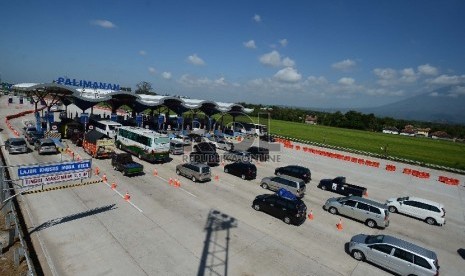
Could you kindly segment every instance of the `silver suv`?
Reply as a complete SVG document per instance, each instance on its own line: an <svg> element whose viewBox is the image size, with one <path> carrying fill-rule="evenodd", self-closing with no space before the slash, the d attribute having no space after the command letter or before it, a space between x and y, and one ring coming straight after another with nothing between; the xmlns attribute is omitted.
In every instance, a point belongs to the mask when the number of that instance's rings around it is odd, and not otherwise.
<svg viewBox="0 0 465 276"><path fill-rule="evenodd" d="M279 175L281 176L266 177L261 180L261 187L265 189L269 189L273 191L278 191L281 187L291 192L298 197L304 197L306 190L306 185L304 180L297 178L285 175Z"/></svg>
<svg viewBox="0 0 465 276"><path fill-rule="evenodd" d="M192 162L190 163L186 163L177 165L176 168L176 174L178 175L182 175L190 179L194 182L199 181L207 181L211 180L211 171L209 166L205 164L201 163Z"/></svg>
<svg viewBox="0 0 465 276"><path fill-rule="evenodd" d="M368 235L360 234L355 236L350 240L349 247L350 254L357 260L362 261L366 260L401 275L439 275L439 268L437 256L435 252L389 235Z"/></svg>
<svg viewBox="0 0 465 276"><path fill-rule="evenodd" d="M347 197L331 198L326 201L323 209L327 210L332 214L341 214L348 217L361 221L371 228L377 227L378 226L384 228L389 225L389 213L387 205L376 202L365 198L354 196Z"/></svg>
<svg viewBox="0 0 465 276"><path fill-rule="evenodd" d="M27 141L23 138L9 138L5 143L5 147L8 151L10 154L17 153L26 153L28 152L28 148L26 142Z"/></svg>

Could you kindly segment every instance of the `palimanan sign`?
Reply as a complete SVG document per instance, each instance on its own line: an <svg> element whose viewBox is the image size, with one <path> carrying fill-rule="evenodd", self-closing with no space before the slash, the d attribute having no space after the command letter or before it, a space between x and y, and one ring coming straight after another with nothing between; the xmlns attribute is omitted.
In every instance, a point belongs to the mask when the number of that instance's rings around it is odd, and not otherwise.
<svg viewBox="0 0 465 276"><path fill-rule="evenodd" d="M79 87L97 89L105 89L119 91L120 89L120 85L118 84L114 84L110 83L100 82L85 80L80 80L67 78L63 77L59 77L56 81L57 84L61 84L62 85Z"/></svg>

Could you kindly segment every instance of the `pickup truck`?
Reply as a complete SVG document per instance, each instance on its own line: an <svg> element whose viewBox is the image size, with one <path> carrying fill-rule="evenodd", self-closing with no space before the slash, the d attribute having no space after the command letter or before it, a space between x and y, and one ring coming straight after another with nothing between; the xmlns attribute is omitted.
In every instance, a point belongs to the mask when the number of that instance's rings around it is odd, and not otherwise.
<svg viewBox="0 0 465 276"><path fill-rule="evenodd" d="M114 169L122 172L122 174L126 176L128 175L132 175L142 173L144 168L142 164L136 162L132 160L132 155L128 153L116 153L112 155L112 157L111 164Z"/></svg>
<svg viewBox="0 0 465 276"><path fill-rule="evenodd" d="M334 192L340 194L348 196L359 196L361 197L367 194L367 189L364 187L359 186L352 184L347 183L345 177L340 176L333 179L322 179L317 187L322 189L323 190L329 190Z"/></svg>

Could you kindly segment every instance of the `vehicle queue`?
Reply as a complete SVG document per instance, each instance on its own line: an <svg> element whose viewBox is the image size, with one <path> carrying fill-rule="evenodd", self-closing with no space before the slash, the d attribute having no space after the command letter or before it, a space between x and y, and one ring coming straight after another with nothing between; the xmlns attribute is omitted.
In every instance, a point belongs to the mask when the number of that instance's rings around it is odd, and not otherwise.
<svg viewBox="0 0 465 276"><path fill-rule="evenodd" d="M209 164L219 165L224 162L219 160L233 160L233 162L224 166L224 172L236 175L244 180L253 179L257 176L257 168L253 162L266 162L269 158L269 150L264 147L251 146L245 150L239 151L234 149L235 143L230 143L226 136L207 137L199 142L189 141L183 145L191 144L193 150L189 161L176 167L176 174L186 176L194 182L211 180L211 172ZM445 209L443 205L435 202L414 197L391 198L384 203L369 200L360 196L349 195L345 197L331 198L324 204L324 208L332 214L339 214L352 219L361 221L371 228L379 227L384 228L389 226L390 214L397 212L421 219L432 225L445 225ZM418 246L386 235L356 237L351 238L349 251L356 260L367 260L402 275L438 275L439 267L436 253ZM290 164L282 167L276 168L274 176L266 177L259 182L261 187L277 193L258 195L252 203L253 209L264 212L281 219L288 224L300 225L306 221L308 208L302 200L307 190L306 186L311 180L311 170L303 166ZM150 162L167 162L169 158L169 152L173 152L171 141L176 138L151 130L136 127L120 126L114 126L112 135L118 148ZM24 135L27 139L19 138L10 138L5 144L10 154L30 152L25 141L33 141L32 146L40 153L57 153L57 147L51 139L44 138L34 139L39 134L31 128L25 128ZM210 163L212 155L217 156L217 145L230 144L229 148L221 148L224 157ZM202 159L194 159L192 153L201 154ZM224 158L233 154L238 154L235 158ZM107 128L100 128L104 132L109 132ZM122 169L124 175L129 174Z"/></svg>

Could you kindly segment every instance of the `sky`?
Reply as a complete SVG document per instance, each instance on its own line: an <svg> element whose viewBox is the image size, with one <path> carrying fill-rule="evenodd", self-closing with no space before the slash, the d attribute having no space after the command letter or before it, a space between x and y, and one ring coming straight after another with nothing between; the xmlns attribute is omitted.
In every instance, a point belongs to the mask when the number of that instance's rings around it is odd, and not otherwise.
<svg viewBox="0 0 465 276"><path fill-rule="evenodd" d="M451 96L465 96L465 0L434 1L430 0L355 0L347 1L325 0L315 1L309 0L281 1L273 0L161 1L87 0L73 1L18 0L14 1L2 1L0 21L0 76L2 81L12 83L48 83L60 77L117 84L135 90L136 84L145 81L150 83L154 91L160 94L178 95L198 99L228 102L241 102L269 105L282 105L312 108L350 108L373 107L395 102L424 93L434 94L437 88L453 85L459 93Z"/></svg>

